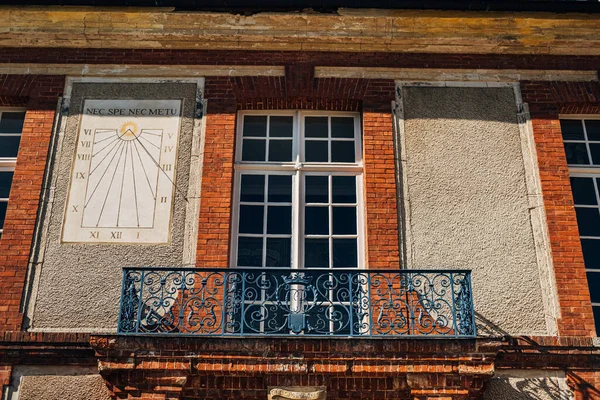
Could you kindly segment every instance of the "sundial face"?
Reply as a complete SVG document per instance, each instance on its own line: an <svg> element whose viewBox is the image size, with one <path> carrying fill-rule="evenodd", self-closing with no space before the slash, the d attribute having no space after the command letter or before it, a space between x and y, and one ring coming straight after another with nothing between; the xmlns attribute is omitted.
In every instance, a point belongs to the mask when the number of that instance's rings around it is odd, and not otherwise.
<svg viewBox="0 0 600 400"><path fill-rule="evenodd" d="M181 100L85 100L79 129L63 231L62 242L113 243L169 243L174 193L176 189L176 165L179 138L181 106Z"/></svg>

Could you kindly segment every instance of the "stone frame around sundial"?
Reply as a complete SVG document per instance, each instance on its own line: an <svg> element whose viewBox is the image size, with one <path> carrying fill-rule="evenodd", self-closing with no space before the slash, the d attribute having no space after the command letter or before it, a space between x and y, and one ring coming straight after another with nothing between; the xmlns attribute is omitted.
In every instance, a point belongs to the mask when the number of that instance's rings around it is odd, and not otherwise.
<svg viewBox="0 0 600 400"><path fill-rule="evenodd" d="M127 243L156 244L169 243L170 236L174 194L176 189L176 167L181 120L182 100L161 100L85 99L79 124L62 236L62 242L91 243Z"/></svg>

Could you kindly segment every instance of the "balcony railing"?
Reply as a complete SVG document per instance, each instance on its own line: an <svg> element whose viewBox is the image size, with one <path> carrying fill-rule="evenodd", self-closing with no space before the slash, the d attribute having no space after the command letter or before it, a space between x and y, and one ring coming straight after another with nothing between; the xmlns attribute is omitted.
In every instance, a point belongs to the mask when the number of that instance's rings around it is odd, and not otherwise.
<svg viewBox="0 0 600 400"><path fill-rule="evenodd" d="M124 268L118 331L122 334L212 335L231 336L258 335L284 336L421 337L474 337L476 333L474 317L470 271L413 270L303 269L286 269L266 268L262 269L146 268Z"/></svg>

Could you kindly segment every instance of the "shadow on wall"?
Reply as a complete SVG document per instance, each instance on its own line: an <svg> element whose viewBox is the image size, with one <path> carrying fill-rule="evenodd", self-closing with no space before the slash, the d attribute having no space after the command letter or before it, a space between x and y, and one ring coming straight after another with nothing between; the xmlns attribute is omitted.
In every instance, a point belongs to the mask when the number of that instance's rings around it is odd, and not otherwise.
<svg viewBox="0 0 600 400"><path fill-rule="evenodd" d="M588 382L575 373L569 371L567 374L568 381L570 382L570 386L576 390L580 397L576 398L586 400L591 399L600 399L600 390L593 385Z"/></svg>
<svg viewBox="0 0 600 400"><path fill-rule="evenodd" d="M498 399L509 400L572 400L572 394L566 385L561 385L557 377L531 378L498 377L491 380L485 393L484 400L494 400Z"/></svg>
<svg viewBox="0 0 600 400"><path fill-rule="evenodd" d="M505 337L509 336L509 333L498 326L477 312L475 312L475 316L477 331L477 336L501 337Z"/></svg>

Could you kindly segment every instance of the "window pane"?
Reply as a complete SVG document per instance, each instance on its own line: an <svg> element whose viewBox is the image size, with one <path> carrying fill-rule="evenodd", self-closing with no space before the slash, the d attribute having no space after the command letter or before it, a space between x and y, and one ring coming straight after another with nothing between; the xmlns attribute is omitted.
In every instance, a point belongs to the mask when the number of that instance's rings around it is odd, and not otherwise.
<svg viewBox="0 0 600 400"><path fill-rule="evenodd" d="M292 176L288 175L270 175L268 179L269 184L268 191L268 202L292 202Z"/></svg>
<svg viewBox="0 0 600 400"><path fill-rule="evenodd" d="M261 175L242 175L241 182L241 191L240 200L243 202L264 202L264 190L265 176Z"/></svg>
<svg viewBox="0 0 600 400"><path fill-rule="evenodd" d="M564 143L567 161L568 164L590 164L589 159L587 153L586 145L583 143Z"/></svg>
<svg viewBox="0 0 600 400"><path fill-rule="evenodd" d="M7 202L0 202L0 229L3 229L4 225L6 212L7 208Z"/></svg>
<svg viewBox="0 0 600 400"><path fill-rule="evenodd" d="M593 310L594 320L600 322L600 306L593 306ZM600 336L600 323L596 323L596 330L597 336Z"/></svg>
<svg viewBox="0 0 600 400"><path fill-rule="evenodd" d="M20 133L22 132L25 115L25 112L3 112L2 117L0 121L0 133Z"/></svg>
<svg viewBox="0 0 600 400"><path fill-rule="evenodd" d="M267 234L291 234L291 206L269 206L267 214L268 214L267 221Z"/></svg>
<svg viewBox="0 0 600 400"><path fill-rule="evenodd" d="M250 116L246 115L244 118L243 137L266 137L267 116Z"/></svg>
<svg viewBox="0 0 600 400"><path fill-rule="evenodd" d="M357 224L356 211L356 207L333 207L333 234L339 235L350 234L357 234L356 222Z"/></svg>
<svg viewBox="0 0 600 400"><path fill-rule="evenodd" d="M262 267L262 246L263 238L258 238L238 237L238 254L237 265L241 267L245 266L250 267Z"/></svg>
<svg viewBox="0 0 600 400"><path fill-rule="evenodd" d="M270 121L270 137L293 137L293 116L271 116Z"/></svg>
<svg viewBox="0 0 600 400"><path fill-rule="evenodd" d="M313 141L307 140L305 143L305 162L328 162L328 141Z"/></svg>
<svg viewBox="0 0 600 400"><path fill-rule="evenodd" d="M589 269L600 269L600 239L582 239L581 242L585 263L585 267Z"/></svg>
<svg viewBox="0 0 600 400"><path fill-rule="evenodd" d="M592 160L592 164L596 165L600 165L600 144L590 143L590 145L589 143Z"/></svg>
<svg viewBox="0 0 600 400"><path fill-rule="evenodd" d="M265 161L265 154L266 140L244 139L242 146L242 161Z"/></svg>
<svg viewBox="0 0 600 400"><path fill-rule="evenodd" d="M268 238L267 241L266 266L271 267L286 267L286 268L291 266L291 239L285 238Z"/></svg>
<svg viewBox="0 0 600 400"><path fill-rule="evenodd" d="M571 177L571 183L574 199L575 204L580 205L596 205L597 201L596 194L594 186L593 178Z"/></svg>
<svg viewBox="0 0 600 400"><path fill-rule="evenodd" d="M588 139L588 140L593 141L600 141L600 120L586 120L585 123Z"/></svg>
<svg viewBox="0 0 600 400"><path fill-rule="evenodd" d="M332 198L333 203L356 203L356 177L352 176L333 176L332 179Z"/></svg>
<svg viewBox="0 0 600 400"><path fill-rule="evenodd" d="M350 117L332 117L331 120L332 138L354 138L354 118Z"/></svg>
<svg viewBox="0 0 600 400"><path fill-rule="evenodd" d="M309 235L312 234L329 235L329 230L328 207L305 207L305 234Z"/></svg>
<svg viewBox="0 0 600 400"><path fill-rule="evenodd" d="M0 135L0 158L5 157L9 158L17 157L20 142L21 138L20 136L4 136Z"/></svg>
<svg viewBox="0 0 600 400"><path fill-rule="evenodd" d="M279 162L291 161L293 160L292 155L292 140L269 140L269 157L268 161L281 161Z"/></svg>
<svg viewBox="0 0 600 400"><path fill-rule="evenodd" d="M263 233L263 206L240 205L239 233L248 233L259 234Z"/></svg>
<svg viewBox="0 0 600 400"><path fill-rule="evenodd" d="M587 272L587 277L589 289L591 297L591 301L595 303L600 303L600 272Z"/></svg>
<svg viewBox="0 0 600 400"><path fill-rule="evenodd" d="M582 121L580 120L562 120L560 121L563 140L585 140L584 135Z"/></svg>
<svg viewBox="0 0 600 400"><path fill-rule="evenodd" d="M305 181L306 185L305 203L328 203L328 176L306 176Z"/></svg>
<svg viewBox="0 0 600 400"><path fill-rule="evenodd" d="M305 117L305 137L309 137L328 138L328 117Z"/></svg>
<svg viewBox="0 0 600 400"><path fill-rule="evenodd" d="M357 259L357 243L356 239L333 239L333 267L342 268L354 268L358 266Z"/></svg>
<svg viewBox="0 0 600 400"><path fill-rule="evenodd" d="M329 246L328 239L305 239L305 268L325 268L329 267Z"/></svg>
<svg viewBox="0 0 600 400"><path fill-rule="evenodd" d="M331 141L331 162L355 162L355 146L354 141Z"/></svg>
<svg viewBox="0 0 600 400"><path fill-rule="evenodd" d="M12 171L8 172L0 172L0 198L7 198L9 197L10 189L12 183L13 173Z"/></svg>
<svg viewBox="0 0 600 400"><path fill-rule="evenodd" d="M576 207L576 212L580 235L583 236L600 236L600 214L598 208L586 208Z"/></svg>

